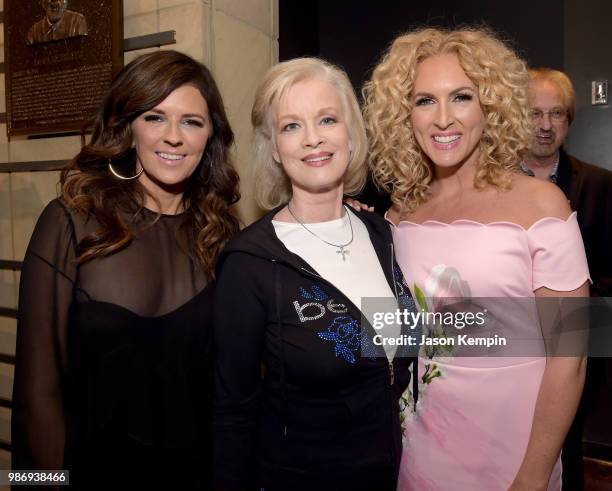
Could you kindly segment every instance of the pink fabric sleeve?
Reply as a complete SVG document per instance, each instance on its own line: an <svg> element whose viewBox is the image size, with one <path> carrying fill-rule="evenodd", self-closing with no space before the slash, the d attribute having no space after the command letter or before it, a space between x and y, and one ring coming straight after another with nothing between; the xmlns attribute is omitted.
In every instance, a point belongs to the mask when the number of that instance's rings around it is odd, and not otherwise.
<svg viewBox="0 0 612 491"><path fill-rule="evenodd" d="M587 260L580 230L577 221L577 214L574 212L565 220L554 217L546 217L539 220L530 227L527 232L532 261L533 279L533 290L544 287L557 291L569 291L574 290L580 286L587 280L591 281L589 273Z"/></svg>

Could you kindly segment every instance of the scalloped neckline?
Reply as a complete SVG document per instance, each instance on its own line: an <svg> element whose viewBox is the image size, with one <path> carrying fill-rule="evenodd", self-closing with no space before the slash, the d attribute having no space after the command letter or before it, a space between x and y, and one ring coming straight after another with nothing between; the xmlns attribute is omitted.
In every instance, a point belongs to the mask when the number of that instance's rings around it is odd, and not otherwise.
<svg viewBox="0 0 612 491"><path fill-rule="evenodd" d="M525 232L529 231L542 222L550 220L567 223L578 213L574 210L568 217L566 220L558 217L543 217L537 220L530 226L526 228L516 223L508 221L496 221L485 223L469 219L457 219L447 223L436 220L425 220L424 222L418 223L408 220L401 220L397 225L390 220L385 212L384 219L395 228L400 228L404 225L419 227L425 227L432 225L447 227L463 224L478 225L484 227L489 227L501 225L507 225L521 230Z"/></svg>

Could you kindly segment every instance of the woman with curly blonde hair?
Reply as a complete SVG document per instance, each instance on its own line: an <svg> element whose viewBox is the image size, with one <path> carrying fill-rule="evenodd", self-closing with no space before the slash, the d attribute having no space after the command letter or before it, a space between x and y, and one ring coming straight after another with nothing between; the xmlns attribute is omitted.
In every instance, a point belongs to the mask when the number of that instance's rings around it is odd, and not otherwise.
<svg viewBox="0 0 612 491"><path fill-rule="evenodd" d="M490 32L480 29L445 30L426 28L396 38L364 88L366 124L371 140L371 164L376 184L391 193L393 205L386 216L392 224L398 260L409 283L429 297L493 297L511 299L547 296L587 296L588 269L578 225L562 192L553 185L518 173L522 154L531 138L527 101L527 72L524 62ZM407 412L406 443L400 474L400 490L559 490L561 485L560 450L578 402L584 379L584 360L580 357L460 357L460 351L445 359L421 358L421 395L415 413ZM526 328L538 333L537 316Z"/></svg>

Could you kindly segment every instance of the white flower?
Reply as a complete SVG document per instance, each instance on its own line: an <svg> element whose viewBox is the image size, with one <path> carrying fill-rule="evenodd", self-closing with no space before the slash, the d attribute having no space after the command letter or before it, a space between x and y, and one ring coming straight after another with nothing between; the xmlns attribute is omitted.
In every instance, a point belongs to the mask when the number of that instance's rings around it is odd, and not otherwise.
<svg viewBox="0 0 612 491"><path fill-rule="evenodd" d="M471 298L471 291L468 283L462 280L460 273L456 268L442 264L438 264L432 268L431 272L425 283L425 294L431 303L430 310L435 312L440 310L445 304L444 299L449 298L456 299Z"/></svg>

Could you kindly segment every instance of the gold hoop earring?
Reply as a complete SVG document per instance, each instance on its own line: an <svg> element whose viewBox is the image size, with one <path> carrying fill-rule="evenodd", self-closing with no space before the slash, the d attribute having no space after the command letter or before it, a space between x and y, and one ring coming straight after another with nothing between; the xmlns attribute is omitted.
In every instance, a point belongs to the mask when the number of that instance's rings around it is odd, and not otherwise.
<svg viewBox="0 0 612 491"><path fill-rule="evenodd" d="M137 178L143 173L144 169L144 168L141 167L140 171L135 175L130 177L126 177L121 175L115 171L112 165L110 157L108 160L108 167L111 173L116 177L122 180L132 180Z"/></svg>

